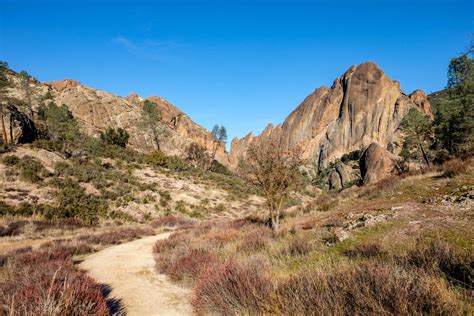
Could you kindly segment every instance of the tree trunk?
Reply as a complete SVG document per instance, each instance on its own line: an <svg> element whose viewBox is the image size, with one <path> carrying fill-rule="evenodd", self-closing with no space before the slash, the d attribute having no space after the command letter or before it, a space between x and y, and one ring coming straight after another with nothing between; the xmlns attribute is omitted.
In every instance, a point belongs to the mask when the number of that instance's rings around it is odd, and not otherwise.
<svg viewBox="0 0 474 316"><path fill-rule="evenodd" d="M419 142L419 146L422 153L423 158L428 166L430 165L430 163L426 153L421 142Z"/></svg>
<svg viewBox="0 0 474 316"><path fill-rule="evenodd" d="M161 149L160 150L160 145L159 140L158 133L154 128L153 133L153 139L155 143L157 150L160 151Z"/></svg>
<svg viewBox="0 0 474 316"><path fill-rule="evenodd" d="M1 114L2 131L2 134L5 145L9 145L8 144L7 134L5 126L3 110L3 106L2 105Z"/></svg>
<svg viewBox="0 0 474 316"><path fill-rule="evenodd" d="M271 227L273 232L273 236L276 237L278 235L279 231L279 212L277 212L277 214L273 216L272 215L271 222Z"/></svg>

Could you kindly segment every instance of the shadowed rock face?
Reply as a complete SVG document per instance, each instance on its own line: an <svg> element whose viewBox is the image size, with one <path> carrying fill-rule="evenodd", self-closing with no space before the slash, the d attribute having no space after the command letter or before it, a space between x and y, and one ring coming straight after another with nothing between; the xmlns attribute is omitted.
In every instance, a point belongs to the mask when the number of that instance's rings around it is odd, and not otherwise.
<svg viewBox="0 0 474 316"><path fill-rule="evenodd" d="M19 111L17 107L10 103L5 104L7 105L3 105L3 117L2 128L4 125L6 137L6 141L10 144L15 144L28 143L33 141L37 136L37 131L35 126L29 117L25 114ZM3 133L3 129L1 132Z"/></svg>
<svg viewBox="0 0 474 316"><path fill-rule="evenodd" d="M356 67L352 66L339 78L335 80L331 88L321 87L307 97L286 119L284 123L275 127L271 124L260 136L249 135L241 140L235 139L231 143L230 160L231 166L236 167L239 157L245 156L249 143L271 137L279 137L287 147L302 146L304 157L317 166L318 171L324 168L332 161L351 151L363 149L375 142L386 148L391 147L395 151L399 150L399 133L398 128L402 119L411 107L420 107L426 114L431 116L431 109L424 93L416 92L411 99L401 91L398 82L391 80L375 63L367 62Z"/></svg>

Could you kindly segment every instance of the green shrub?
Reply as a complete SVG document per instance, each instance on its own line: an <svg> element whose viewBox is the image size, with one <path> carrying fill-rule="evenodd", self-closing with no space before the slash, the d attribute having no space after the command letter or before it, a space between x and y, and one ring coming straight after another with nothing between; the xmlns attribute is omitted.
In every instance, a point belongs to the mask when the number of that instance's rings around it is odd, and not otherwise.
<svg viewBox="0 0 474 316"><path fill-rule="evenodd" d="M362 152L361 150L356 150L349 153L345 154L341 157L341 161L345 163L345 162L352 161L356 161L360 159Z"/></svg>
<svg viewBox="0 0 474 316"><path fill-rule="evenodd" d="M20 160L17 156L11 155L3 157L2 162L7 166L14 166L19 164Z"/></svg>
<svg viewBox="0 0 474 316"><path fill-rule="evenodd" d="M28 181L34 183L41 181L43 176L44 178L50 175L40 162L30 157L23 157L18 165L20 176L23 180Z"/></svg>
<svg viewBox="0 0 474 316"><path fill-rule="evenodd" d="M97 139L93 138L88 138L85 144L85 149L88 154L94 157L99 157L110 158L131 163L132 162L136 162L140 163L143 162L144 155L132 149L114 145L107 144Z"/></svg>
<svg viewBox="0 0 474 316"><path fill-rule="evenodd" d="M216 160L215 159L212 163L210 170L210 171L221 174L227 175L231 175L231 172L222 164Z"/></svg>
<svg viewBox="0 0 474 316"><path fill-rule="evenodd" d="M122 147L126 147L127 144L129 139L129 135L127 131L121 128L117 128L117 129L109 127L108 127L105 133L101 133L100 135L100 139L105 143L111 145L116 145Z"/></svg>
<svg viewBox="0 0 474 316"><path fill-rule="evenodd" d="M156 150L144 157L145 162L153 166L156 166L168 169L174 171L183 171L190 170L192 167L176 156L167 156L159 150Z"/></svg>
<svg viewBox="0 0 474 316"><path fill-rule="evenodd" d="M160 204L162 207L166 207L171 199L172 199L170 193L167 191L161 191L159 192L160 198Z"/></svg>
<svg viewBox="0 0 474 316"><path fill-rule="evenodd" d="M181 200L177 201L175 206L175 210L181 213L187 213L188 209L188 206L186 202Z"/></svg>
<svg viewBox="0 0 474 316"><path fill-rule="evenodd" d="M94 195L87 194L83 188L76 182L69 180L68 181L64 181L63 186L59 192L57 197L59 206L58 208L59 214L56 214L60 217L70 217L77 218L88 224L97 224L99 216L104 216L106 213L107 205L103 199Z"/></svg>

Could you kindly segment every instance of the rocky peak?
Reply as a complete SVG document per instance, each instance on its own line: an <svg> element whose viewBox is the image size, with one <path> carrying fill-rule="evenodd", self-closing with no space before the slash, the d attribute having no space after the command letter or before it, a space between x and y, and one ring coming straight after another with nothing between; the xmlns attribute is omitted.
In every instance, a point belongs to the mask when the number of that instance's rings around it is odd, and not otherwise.
<svg viewBox="0 0 474 316"><path fill-rule="evenodd" d="M55 90L59 92L61 92L67 89L76 87L81 84L80 82L75 80L69 79L64 79L64 80L48 82L45 83L50 86Z"/></svg>
<svg viewBox="0 0 474 316"><path fill-rule="evenodd" d="M133 92L131 93L125 97L124 98L126 101L130 103L135 105L139 105L143 100L139 95Z"/></svg>
<svg viewBox="0 0 474 316"><path fill-rule="evenodd" d="M431 105L428 99L428 96L421 90L416 89L418 90L413 91L409 96L409 99L416 105L427 115L431 118L434 118L432 111Z"/></svg>
<svg viewBox="0 0 474 316"><path fill-rule="evenodd" d="M300 146L303 150L303 156L319 170L326 168L330 162L335 160L346 153L367 148L370 144L375 143L385 148L394 147L394 151L400 150L399 145L400 132L398 128L402 119L411 107L421 107L429 116L431 112L429 102L425 102L420 93L415 93L411 99L400 90L399 82L392 80L373 62L367 62L357 66L352 66L340 77L335 80L331 88L321 87L308 96L285 120L282 124L274 128L267 127L260 136L233 141L229 158L231 165L235 167L238 163L238 157L245 156L246 151L251 142L255 141L264 140L270 137L281 137L282 143L289 147Z"/></svg>

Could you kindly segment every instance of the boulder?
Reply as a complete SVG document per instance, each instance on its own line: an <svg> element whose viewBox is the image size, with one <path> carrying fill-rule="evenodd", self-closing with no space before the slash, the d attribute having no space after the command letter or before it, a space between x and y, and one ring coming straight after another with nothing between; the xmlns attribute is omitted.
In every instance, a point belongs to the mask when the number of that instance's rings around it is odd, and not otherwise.
<svg viewBox="0 0 474 316"><path fill-rule="evenodd" d="M336 170L334 170L330 172L328 177L329 187L330 190L339 190L343 188L343 184L341 180L341 178L339 174Z"/></svg>
<svg viewBox="0 0 474 316"><path fill-rule="evenodd" d="M358 174L349 166L341 162L335 166L335 168L328 174L328 182L330 190L338 190L343 188L350 182L358 178Z"/></svg>
<svg viewBox="0 0 474 316"><path fill-rule="evenodd" d="M363 184L368 184L375 183L394 174L400 173L400 163L399 158L382 147L376 143L372 143L364 152L361 157L359 162L362 180L363 180Z"/></svg>

